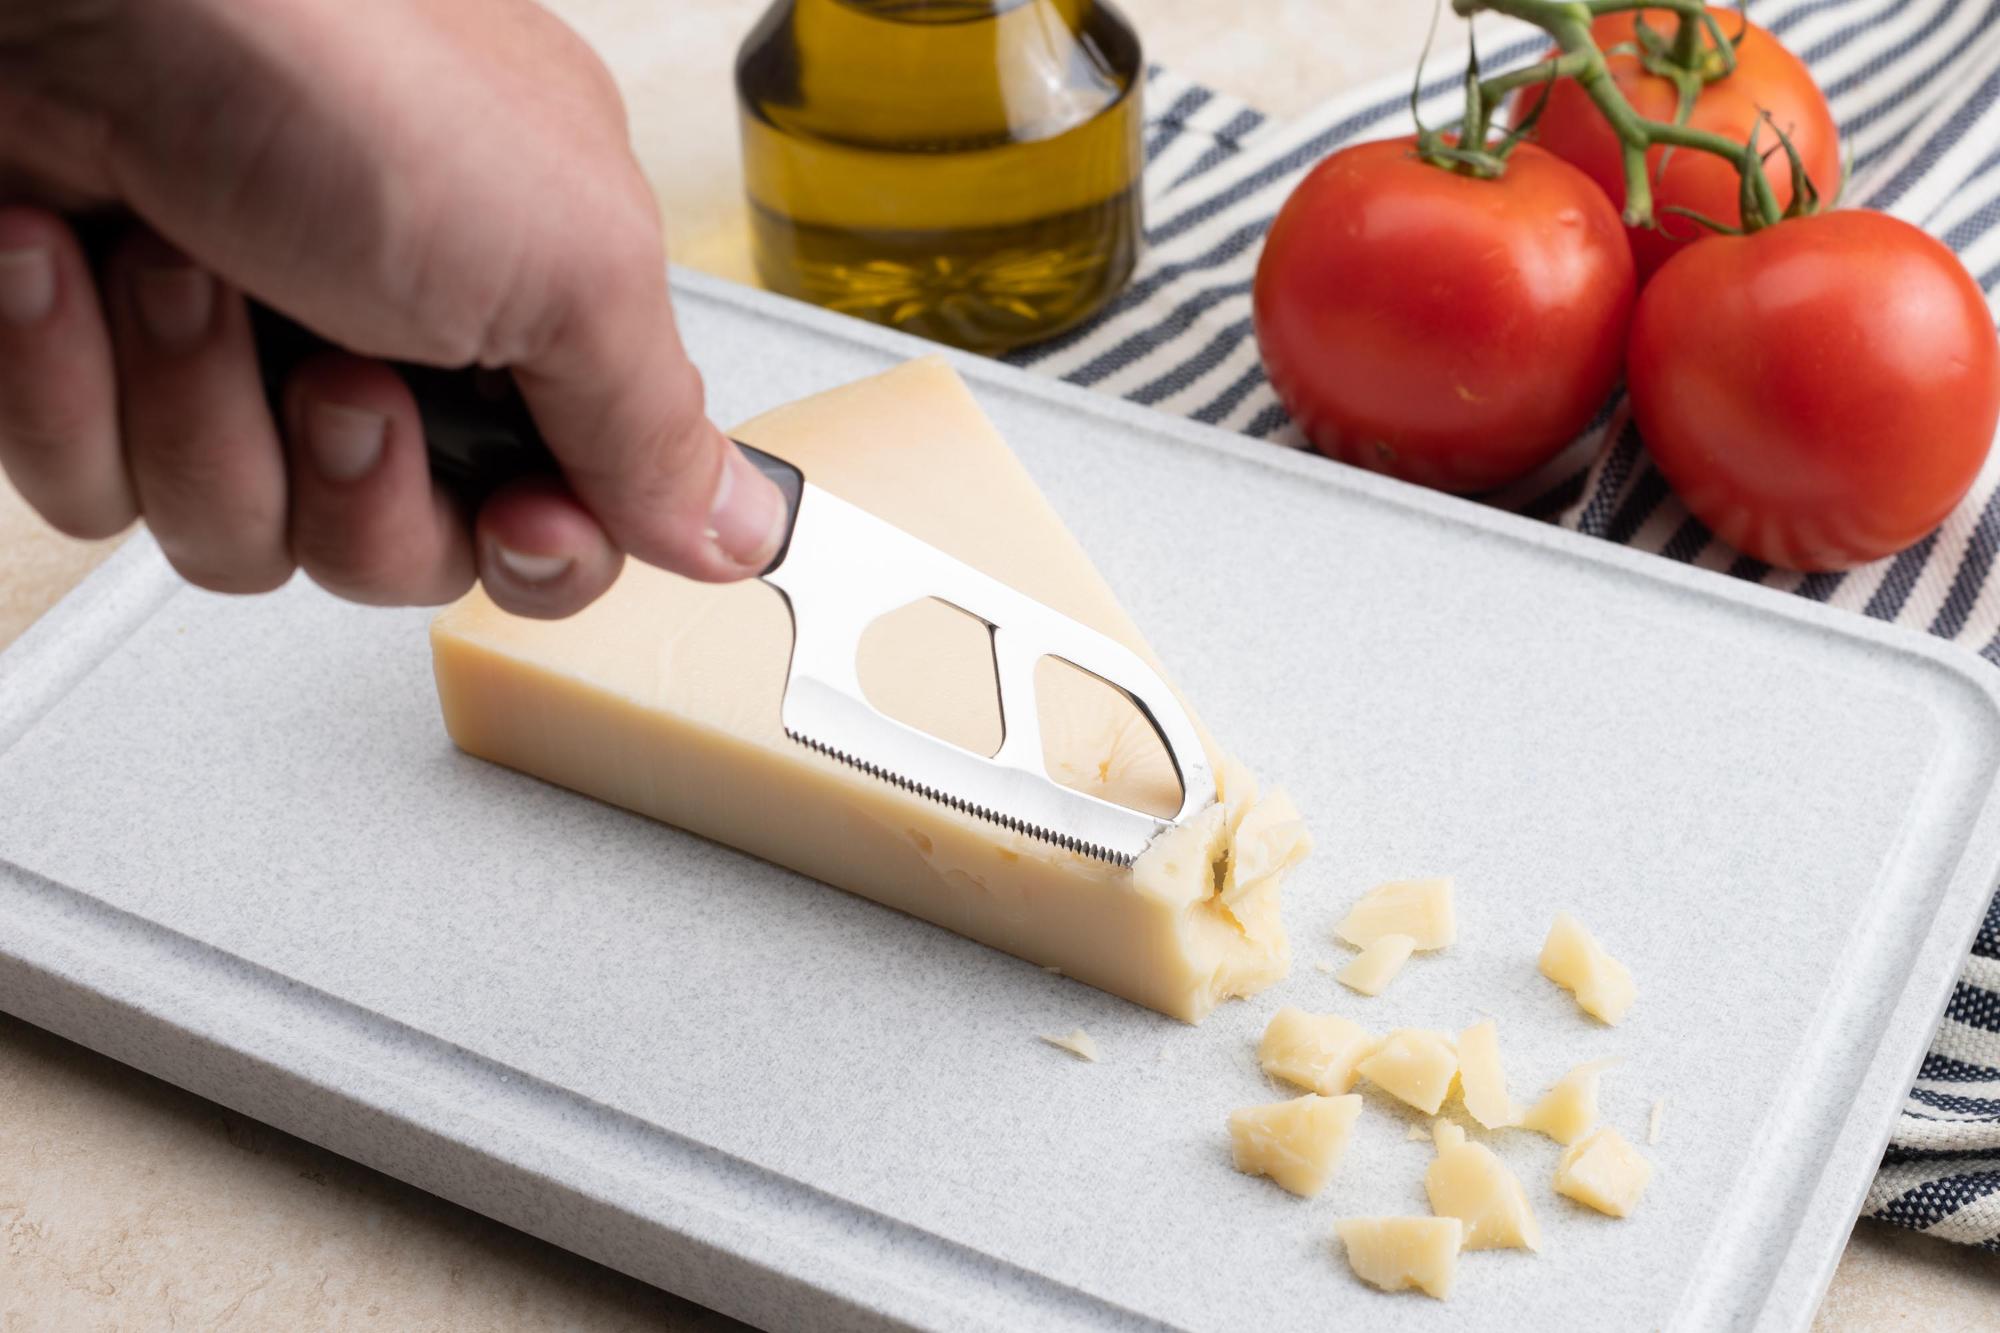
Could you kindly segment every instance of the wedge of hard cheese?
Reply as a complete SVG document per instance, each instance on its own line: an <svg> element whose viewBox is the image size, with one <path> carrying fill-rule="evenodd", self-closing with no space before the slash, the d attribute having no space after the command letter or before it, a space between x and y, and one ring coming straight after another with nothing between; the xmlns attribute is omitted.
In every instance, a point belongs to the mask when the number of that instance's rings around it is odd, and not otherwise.
<svg viewBox="0 0 2000 1333"><path fill-rule="evenodd" d="M1129 869L1082 857L956 812L814 752L783 734L780 712L791 627L781 596L759 581L706 586L630 562L612 590L582 613L561 623L512 618L476 591L438 616L431 627L435 672L447 730L466 751L716 839L1190 1022L1224 998L1255 993L1285 974L1290 954L1278 911L1279 881L1310 845L1296 812L1279 792L1261 798L1246 772L1210 747L1223 798L1187 825L1163 836ZM736 429L736 437L793 461L817 484L1152 658L1137 629L948 365L928 357L768 413ZM878 622L863 639L860 673L873 703L897 717L985 753L995 745L990 661L979 638L956 635L966 618L938 603L924 603ZM1065 784L1155 812L1177 808L1180 788L1158 737L1121 696L1046 659L1038 672L1047 766Z"/></svg>

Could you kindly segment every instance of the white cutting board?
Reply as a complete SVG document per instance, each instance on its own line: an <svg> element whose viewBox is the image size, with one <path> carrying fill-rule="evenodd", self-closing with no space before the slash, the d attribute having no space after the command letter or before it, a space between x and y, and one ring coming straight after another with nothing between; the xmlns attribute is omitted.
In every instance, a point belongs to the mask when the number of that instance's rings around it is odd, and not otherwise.
<svg viewBox="0 0 2000 1333"><path fill-rule="evenodd" d="M1810 1317L2000 864L1994 796L2000 729L1991 671L1968 655L1918 636L964 358L976 394L1128 604L1215 734L1309 813L1320 847L1287 889L1294 976L1192 1029L746 856L454 752L435 713L422 613L354 609L299 583L269 598L236 601L189 590L137 539L0 660L0 1008L553 1241L770 1328L1182 1328L1802 1326ZM1230 1169L1223 1119L1232 1107L1282 1095L1256 1071L1253 1040L1279 1003L1346 1013L1376 1028L1497 1020L1515 1094L1528 1097L1578 1060L1622 1054L1604 1096L1607 1117L1641 1145L1653 1099L1668 1099L1655 1182L1632 1220L1605 1220L1549 1192L1556 1147L1525 1133L1493 1136L1544 1220L1543 1254L1468 1254L1450 1304L1376 1294L1351 1278L1330 1237L1340 1216L1423 1211L1427 1146L1404 1138L1411 1119L1373 1093L1339 1178L1310 1203ZM724 421L881 368L921 346L870 327L683 273L683 323ZM1314 969L1347 902L1381 878L1455 873L1463 938L1366 1001ZM1561 909L1577 912L1637 974L1641 997L1624 1027L1602 1029L1535 972L1540 937ZM1104 1053L1087 1065L1034 1039L1082 1026Z"/></svg>

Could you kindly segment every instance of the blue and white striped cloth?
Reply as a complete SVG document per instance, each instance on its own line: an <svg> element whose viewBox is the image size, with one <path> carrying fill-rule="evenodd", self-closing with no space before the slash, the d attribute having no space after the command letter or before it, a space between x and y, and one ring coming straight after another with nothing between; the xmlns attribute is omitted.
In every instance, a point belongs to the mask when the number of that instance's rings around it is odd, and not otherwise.
<svg viewBox="0 0 2000 1333"><path fill-rule="evenodd" d="M1262 235L1293 184L1324 155L1348 142L1410 132L1407 76L1341 98L1284 125L1159 69L1148 82L1147 254L1133 282L1094 323L1009 358L1035 370L1292 447L1304 444L1263 377L1251 328L1249 291ZM2000 0L1762 0L1754 16L1808 63L1830 100L1853 164L1847 201L1890 211L1928 230L1957 251L1995 304L2000 304ZM1721 545L1673 497L1617 406L1554 463L1493 501L1560 525L1949 638L2000 664L2000 451L1995 452L1970 495L1939 531L1903 554L1848 573L1805 576L1773 569ZM1866 1206L1869 1215L1955 1241L2000 1251L2000 898L1990 911L1904 1109ZM1458 111L1460 62L1443 56L1421 99L1426 123L1447 124ZM1547 45L1540 35L1520 27L1485 45L1489 71L1527 62Z"/></svg>

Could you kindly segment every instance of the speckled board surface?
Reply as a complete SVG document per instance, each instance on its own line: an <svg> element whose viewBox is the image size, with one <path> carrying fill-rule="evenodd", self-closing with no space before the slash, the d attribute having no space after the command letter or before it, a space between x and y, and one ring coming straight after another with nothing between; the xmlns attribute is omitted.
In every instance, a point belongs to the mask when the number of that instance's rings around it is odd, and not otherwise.
<svg viewBox="0 0 2000 1333"><path fill-rule="evenodd" d="M435 715L421 615L351 609L298 584L271 598L236 602L180 588L145 541L134 541L0 660L0 1007L583 1253L770 1327L1238 1327L1804 1324L2000 864L1993 798L2000 720L1984 666L1945 647L1781 597L966 360L975 392L1121 593L1213 730L1308 811L1321 844L1290 890L1293 978L1193 1030L736 853L454 753ZM1497 1019L1516 1096L1530 1095L1575 1061L1616 1054L1604 1111L1638 1143L1654 1099L1667 1098L1656 1181L1635 1218L1612 1223L1549 1193L1555 1146L1517 1133L1490 1139L1525 1181L1547 1233L1542 1255L1468 1254L1451 1303L1377 1295L1349 1277L1330 1236L1340 1216L1422 1211L1426 1146L1373 1094L1340 1178L1311 1203L1230 1170L1222 1120L1231 1107L1280 1095L1254 1068L1253 1039L1278 1003L1344 1012L1378 1028ZM682 319L723 421L886 366L913 345L788 303L685 275ZM1345 958L1328 933L1353 895L1383 877L1443 871L1459 876L1462 942L1364 1001L1313 967ZM1576 911L1638 974L1642 997L1623 1028L1596 1028L1533 970L1539 938L1559 909ZM1081 1025L1104 1052L1092 1066L1034 1040Z"/></svg>

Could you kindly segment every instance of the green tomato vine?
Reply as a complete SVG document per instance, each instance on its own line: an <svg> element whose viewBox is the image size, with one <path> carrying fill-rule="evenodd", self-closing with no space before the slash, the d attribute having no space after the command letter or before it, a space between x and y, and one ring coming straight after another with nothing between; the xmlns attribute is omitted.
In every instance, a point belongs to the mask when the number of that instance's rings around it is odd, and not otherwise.
<svg viewBox="0 0 2000 1333"><path fill-rule="evenodd" d="M1790 208L1780 209L1754 131L1744 144L1686 123L1701 89L1735 71L1735 46L1743 31L1729 35L1700 0L1451 0L1452 11L1468 20L1485 11L1520 19L1548 33L1559 53L1532 65L1482 80L1474 50L1466 74L1466 114L1454 133L1419 129L1417 155L1441 167L1487 178L1503 173L1507 157L1541 113L1541 102L1495 142L1491 142L1494 117L1505 99L1519 91L1569 78L1586 94L1619 139L1626 190L1623 222L1638 228L1658 225L1647 156L1653 146L1709 153L1733 163L1741 178L1741 230L1752 231L1816 209L1819 197L1791 143L1778 126L1771 126L1788 158L1794 186ZM1592 20L1606 14L1647 10L1674 13L1677 27L1671 39L1653 29L1640 14L1635 53L1646 71L1673 81L1678 93L1678 114L1673 122L1642 118L1619 89L1591 32ZM1680 209L1669 209L1719 231L1738 230Z"/></svg>

